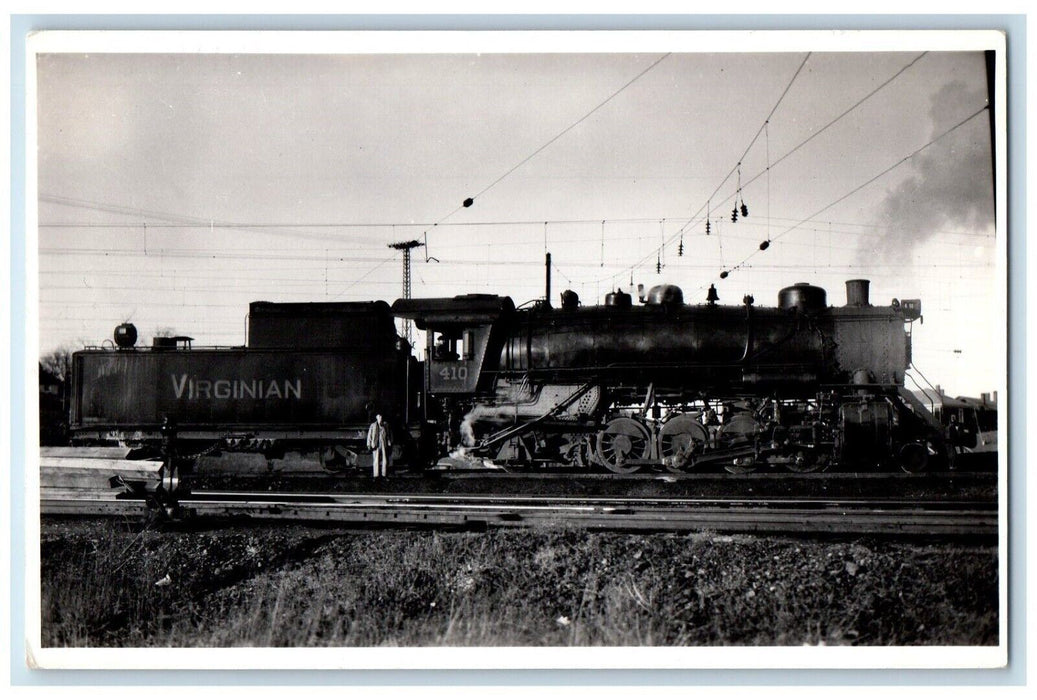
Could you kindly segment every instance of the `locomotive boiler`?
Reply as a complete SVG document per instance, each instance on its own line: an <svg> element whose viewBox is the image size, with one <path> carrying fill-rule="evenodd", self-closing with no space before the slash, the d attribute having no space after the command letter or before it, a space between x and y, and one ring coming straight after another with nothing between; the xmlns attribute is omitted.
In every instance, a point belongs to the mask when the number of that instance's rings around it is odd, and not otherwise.
<svg viewBox="0 0 1037 700"><path fill-rule="evenodd" d="M949 459L938 425L903 385L910 362L910 324L921 316L917 299L873 307L868 301L868 281L850 280L846 306L828 306L824 289L803 283L780 290L777 307L760 307L750 295L739 305L720 305L713 287L705 304L685 305L681 289L666 284L654 288L635 305L629 293L612 292L601 306L581 306L574 292L564 292L560 309L543 303L517 310L509 298L486 295L396 301L392 311L429 331L425 383L443 445L460 446L453 454L511 462L600 466L621 474L662 465L676 472L716 464L736 473L774 465L801 472L823 469L833 463L879 465L897 464L908 472L926 468L932 460Z"/></svg>

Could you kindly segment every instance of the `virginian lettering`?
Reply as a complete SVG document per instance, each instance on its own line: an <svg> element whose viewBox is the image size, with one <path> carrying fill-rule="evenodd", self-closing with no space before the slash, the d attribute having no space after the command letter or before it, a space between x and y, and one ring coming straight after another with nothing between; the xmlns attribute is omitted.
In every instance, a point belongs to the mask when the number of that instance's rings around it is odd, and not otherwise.
<svg viewBox="0 0 1037 700"><path fill-rule="evenodd" d="M170 375L173 391L177 400L185 397L189 400L208 399L302 399L301 379L281 380L253 379L202 379L191 377L186 374Z"/></svg>

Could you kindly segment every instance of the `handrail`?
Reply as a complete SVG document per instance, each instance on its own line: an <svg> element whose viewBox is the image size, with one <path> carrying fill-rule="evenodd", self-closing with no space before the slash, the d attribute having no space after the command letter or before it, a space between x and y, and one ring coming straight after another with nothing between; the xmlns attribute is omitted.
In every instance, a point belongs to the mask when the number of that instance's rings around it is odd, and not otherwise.
<svg viewBox="0 0 1037 700"><path fill-rule="evenodd" d="M935 403L933 399L929 396L928 392L915 380L913 376L905 374L918 389L925 397L930 403L929 408L930 412L935 413Z"/></svg>
<svg viewBox="0 0 1037 700"><path fill-rule="evenodd" d="M909 368L916 372L936 394L942 401L942 394L925 376L912 361ZM923 387L922 387L912 378L916 386L929 398L928 394Z"/></svg>

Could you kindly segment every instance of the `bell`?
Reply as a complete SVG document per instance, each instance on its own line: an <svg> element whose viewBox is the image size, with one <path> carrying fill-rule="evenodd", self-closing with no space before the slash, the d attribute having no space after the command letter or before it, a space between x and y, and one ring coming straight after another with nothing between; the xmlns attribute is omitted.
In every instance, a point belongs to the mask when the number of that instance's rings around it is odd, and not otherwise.
<svg viewBox="0 0 1037 700"><path fill-rule="evenodd" d="M741 214L743 217L747 217L749 212L748 213L748 208L746 204L743 201L741 204L740 210L741 208Z"/></svg>
<svg viewBox="0 0 1037 700"><path fill-rule="evenodd" d="M738 211L737 207L732 210L731 217L731 221L733 222L737 222L738 216Z"/></svg>
<svg viewBox="0 0 1037 700"><path fill-rule="evenodd" d="M719 297L715 285L711 284L709 289L707 293L707 303L711 304L715 304L719 299Z"/></svg>
<svg viewBox="0 0 1037 700"><path fill-rule="evenodd" d="M683 241L680 241L678 249L678 256L682 258L684 250Z"/></svg>
<svg viewBox="0 0 1037 700"><path fill-rule="evenodd" d="M711 225L709 220L706 221L706 225L705 232L706 230L706 235L710 235Z"/></svg>

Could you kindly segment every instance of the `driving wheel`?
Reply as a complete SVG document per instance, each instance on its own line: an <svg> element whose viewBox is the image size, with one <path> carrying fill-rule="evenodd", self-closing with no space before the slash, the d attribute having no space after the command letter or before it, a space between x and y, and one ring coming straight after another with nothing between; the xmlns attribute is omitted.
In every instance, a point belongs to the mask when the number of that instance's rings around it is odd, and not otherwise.
<svg viewBox="0 0 1037 700"><path fill-rule="evenodd" d="M659 454L665 467L672 472L679 473L694 467L697 456L702 453L708 441L708 433L705 427L696 420L694 416L686 414L680 414L667 421L662 427L659 434Z"/></svg>
<svg viewBox="0 0 1037 700"><path fill-rule="evenodd" d="M608 422L604 430L598 433L596 443L595 455L599 462L611 471L621 474L629 474L638 471L641 465L627 463L631 460L644 460L650 458L651 442L648 429L639 421L626 417L618 417Z"/></svg>

